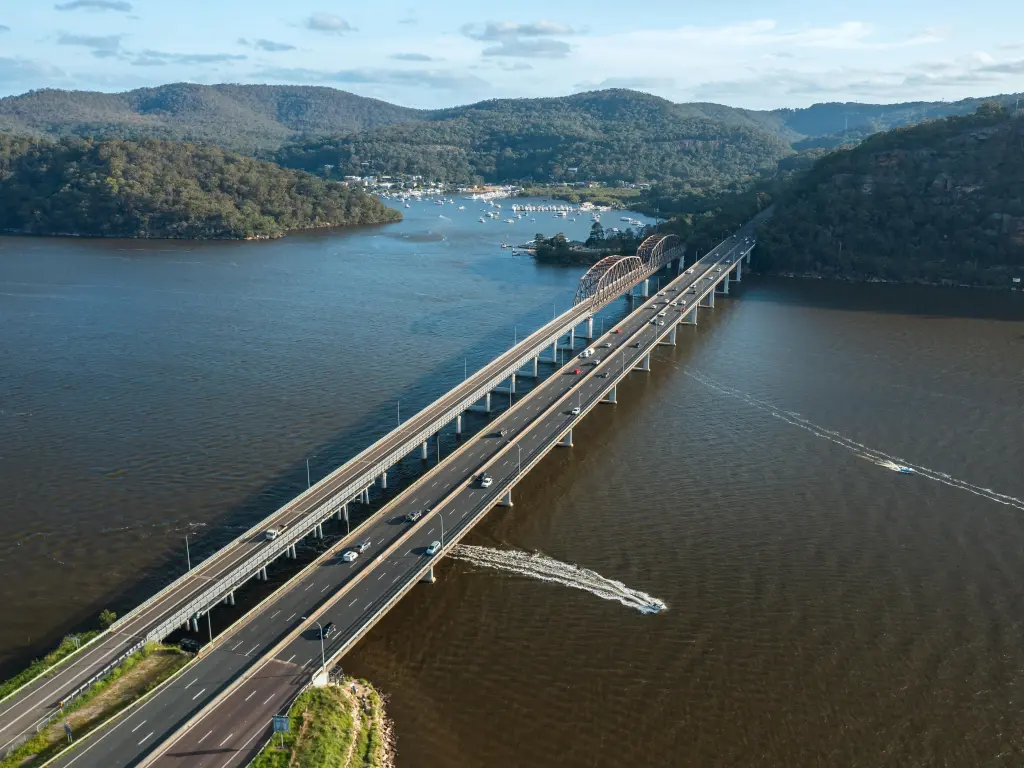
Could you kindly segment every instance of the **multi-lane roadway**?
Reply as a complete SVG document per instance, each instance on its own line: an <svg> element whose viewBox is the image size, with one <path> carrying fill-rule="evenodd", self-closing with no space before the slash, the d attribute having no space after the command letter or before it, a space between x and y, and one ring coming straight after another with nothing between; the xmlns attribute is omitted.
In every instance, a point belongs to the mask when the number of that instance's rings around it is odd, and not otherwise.
<svg viewBox="0 0 1024 768"><path fill-rule="evenodd" d="M322 659L347 648L363 634L392 602L411 588L434 559L425 554L430 543L443 540L446 549L472 527L518 480L522 471L549 450L580 417L570 413L575 406L586 413L614 382L637 364L669 327L656 325L658 311L686 312L721 277L750 245L751 230L746 228L716 248L664 289L665 296L652 298L594 344L596 366L577 359L543 382L493 422L489 429L474 437L393 501L353 537L342 542L260 608L254 617L223 637L182 675L128 715L55 763L62 766L132 766L152 751L152 764L208 768L241 765L262 745L270 716L280 711L321 667ZM319 624L333 623L338 630L321 646L317 624L302 619L320 609ZM370 547L351 563L339 557L353 542L366 540ZM188 721L190 726L164 753L161 747ZM485 468L495 481L485 489L475 478ZM664 307L664 299L686 298L686 307ZM406 521L407 513L428 510L416 524Z"/></svg>

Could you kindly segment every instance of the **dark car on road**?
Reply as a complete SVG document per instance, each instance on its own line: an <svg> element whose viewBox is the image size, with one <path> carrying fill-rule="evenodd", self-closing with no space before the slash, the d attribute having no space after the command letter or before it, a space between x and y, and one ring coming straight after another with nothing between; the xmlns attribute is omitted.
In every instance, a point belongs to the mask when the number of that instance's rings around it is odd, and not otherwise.
<svg viewBox="0 0 1024 768"><path fill-rule="evenodd" d="M333 622L329 622L323 626L322 631L322 635L323 639L327 639L334 633L335 629L335 625Z"/></svg>
<svg viewBox="0 0 1024 768"><path fill-rule="evenodd" d="M372 543L370 540L364 540L358 544L356 548L357 548L360 553L367 551L370 547Z"/></svg>

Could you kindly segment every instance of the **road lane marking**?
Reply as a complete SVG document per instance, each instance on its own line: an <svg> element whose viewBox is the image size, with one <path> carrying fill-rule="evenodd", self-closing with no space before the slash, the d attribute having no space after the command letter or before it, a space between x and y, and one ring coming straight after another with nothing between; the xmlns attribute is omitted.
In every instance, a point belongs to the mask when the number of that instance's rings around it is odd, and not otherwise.
<svg viewBox="0 0 1024 768"><path fill-rule="evenodd" d="M290 663L294 658L296 654L292 654L286 661L285 663Z"/></svg>
<svg viewBox="0 0 1024 768"><path fill-rule="evenodd" d="M286 621L290 621L298 614L294 613L286 619Z"/></svg>
<svg viewBox="0 0 1024 768"><path fill-rule="evenodd" d="M271 619L272 619L282 611L280 610L276 611L274 611L276 612L269 617Z"/></svg>
<svg viewBox="0 0 1024 768"><path fill-rule="evenodd" d="M247 701L255 695L257 691L254 689L243 701Z"/></svg>
<svg viewBox="0 0 1024 768"><path fill-rule="evenodd" d="M148 720L143 720L134 728L133 728L131 732L134 733L142 727L147 721Z"/></svg>
<svg viewBox="0 0 1024 768"><path fill-rule="evenodd" d="M358 599L359 598L355 598L354 600L349 603L349 607L350 607L356 603Z"/></svg>
<svg viewBox="0 0 1024 768"><path fill-rule="evenodd" d="M260 647L259 644L257 644L245 654L245 656L249 656L252 652L256 650Z"/></svg>
<svg viewBox="0 0 1024 768"><path fill-rule="evenodd" d="M217 746L222 747L233 737L233 735L235 734L231 733Z"/></svg>
<svg viewBox="0 0 1024 768"><path fill-rule="evenodd" d="M310 582L308 586L306 587L304 591L309 589L313 586L314 586L313 582Z"/></svg>
<svg viewBox="0 0 1024 768"><path fill-rule="evenodd" d="M233 652L234 651L245 641L241 640L237 643L237 644L230 649L229 650Z"/></svg>
<svg viewBox="0 0 1024 768"><path fill-rule="evenodd" d="M153 735L153 732L150 732L147 736L143 737L143 739L138 742L139 747L140 746L148 739Z"/></svg>
<svg viewBox="0 0 1024 768"><path fill-rule="evenodd" d="M321 589L321 593L322 593L328 589L329 589L331 585L329 582L325 587Z"/></svg>
<svg viewBox="0 0 1024 768"><path fill-rule="evenodd" d="M398 580L401 576L401 574L399 574L395 576L393 580L393 583Z"/></svg>
<svg viewBox="0 0 1024 768"><path fill-rule="evenodd" d="M378 576L378 580L382 579L385 574L386 576L386 570L385 572L382 568L382 572L380 576Z"/></svg>
<svg viewBox="0 0 1024 768"><path fill-rule="evenodd" d="M263 707L273 699L273 694L267 698L263 703Z"/></svg>
<svg viewBox="0 0 1024 768"><path fill-rule="evenodd" d="M205 692L206 688L202 689L196 694L192 697L193 702L195 700Z"/></svg>
<svg viewBox="0 0 1024 768"><path fill-rule="evenodd" d="M196 678L185 686L186 691L192 684L193 684L198 681L198 678Z"/></svg>
<svg viewBox="0 0 1024 768"><path fill-rule="evenodd" d="M208 736L212 734L212 730L209 730L197 743L197 744L201 744Z"/></svg>

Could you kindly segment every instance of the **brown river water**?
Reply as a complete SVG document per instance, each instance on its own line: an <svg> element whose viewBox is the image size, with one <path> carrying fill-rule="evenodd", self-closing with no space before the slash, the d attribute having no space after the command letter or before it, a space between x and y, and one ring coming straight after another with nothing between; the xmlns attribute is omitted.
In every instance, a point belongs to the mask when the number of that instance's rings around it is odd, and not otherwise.
<svg viewBox="0 0 1024 768"><path fill-rule="evenodd" d="M436 585L417 588L342 661L346 671L368 678L387 694L398 737L399 767L546 766L1020 766L1024 754L1024 296L887 285L852 285L753 277L653 357L651 374L634 374L614 406L602 406L576 430L574 449L554 453L517 488L514 508L494 510L465 541L468 559L441 565ZM183 569L186 533L195 562L305 487L307 457L314 481L384 432L398 415L412 412L570 302L580 270L544 268L496 247L514 227L477 221L478 202L463 211L420 205L393 227L245 245L0 238L0 585L0 661L8 673L110 605L122 611ZM591 224L541 219L519 224L519 240ZM645 614L637 595L665 602L667 610ZM900 475L888 461L914 466L916 475Z"/></svg>

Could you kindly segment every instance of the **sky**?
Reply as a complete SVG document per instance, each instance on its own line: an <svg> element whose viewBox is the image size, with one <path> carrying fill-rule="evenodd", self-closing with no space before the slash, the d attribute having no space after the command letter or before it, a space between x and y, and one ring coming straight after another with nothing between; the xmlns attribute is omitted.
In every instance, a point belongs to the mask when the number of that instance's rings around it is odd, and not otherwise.
<svg viewBox="0 0 1024 768"><path fill-rule="evenodd" d="M179 81L326 85L408 106L434 108L499 97L554 96L609 87L635 88L676 101L707 101L755 109L804 106L821 101L863 101L877 103L958 98L1024 91L1024 3L1007 0L862 0L856 3L791 0L769 3L740 0L649 0L639 5L601 0L559 3L529 0L506 3L364 0L360 3L319 0L0 0L0 97L40 88L118 91Z"/></svg>

